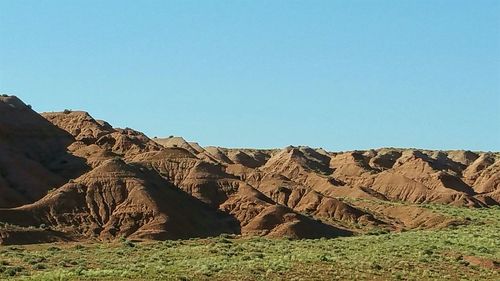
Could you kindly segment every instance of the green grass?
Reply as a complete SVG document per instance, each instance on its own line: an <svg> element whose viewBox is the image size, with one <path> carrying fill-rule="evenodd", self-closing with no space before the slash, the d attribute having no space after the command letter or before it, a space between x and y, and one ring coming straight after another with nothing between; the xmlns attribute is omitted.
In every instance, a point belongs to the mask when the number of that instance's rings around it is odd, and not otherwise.
<svg viewBox="0 0 500 281"><path fill-rule="evenodd" d="M473 256L500 261L500 208L476 209L460 208L437 205L425 205L429 210L460 218L468 218L469 224L441 230L415 231L376 235L370 235L333 239L306 240L268 239L259 238L233 239L224 236L207 239L136 243L126 240L113 243L74 243L0 247L0 277L24 280L55 280L94 279L115 280L125 279L188 280L394 280L500 280L500 272L493 269L471 264L464 260L464 256Z"/></svg>

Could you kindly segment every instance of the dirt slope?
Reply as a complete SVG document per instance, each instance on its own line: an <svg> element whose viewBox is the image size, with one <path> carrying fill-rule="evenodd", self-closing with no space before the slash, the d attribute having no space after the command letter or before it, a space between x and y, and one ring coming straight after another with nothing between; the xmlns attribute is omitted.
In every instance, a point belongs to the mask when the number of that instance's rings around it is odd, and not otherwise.
<svg viewBox="0 0 500 281"><path fill-rule="evenodd" d="M204 147L179 137L151 138L136 130L115 128L83 111L68 111L37 114L16 97L0 97L0 243L32 243L86 239L108 240L124 236L139 239L169 239L210 236L226 233L275 237L310 238L342 236L383 228L389 230L444 227L451 223L446 217L438 216L419 207L419 203L436 203L475 207L484 207L500 204L500 154L465 151L439 151L387 148L364 151L332 152L303 146L264 150ZM408 203L385 206L379 201ZM344 200L344 198L364 199L360 201Z"/></svg>
<svg viewBox="0 0 500 281"><path fill-rule="evenodd" d="M9 97L0 97L0 207L13 207L32 202L41 198L51 189L61 186L70 179L79 175L88 169L84 159L67 152L67 148L75 139L67 132L58 128L35 112L16 97Z"/></svg>

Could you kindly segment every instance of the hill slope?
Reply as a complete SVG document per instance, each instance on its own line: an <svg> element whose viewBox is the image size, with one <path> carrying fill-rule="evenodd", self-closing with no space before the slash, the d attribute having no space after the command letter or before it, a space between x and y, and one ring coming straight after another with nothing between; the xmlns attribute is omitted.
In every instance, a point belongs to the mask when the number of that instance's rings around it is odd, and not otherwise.
<svg viewBox="0 0 500 281"><path fill-rule="evenodd" d="M419 203L435 203L474 207L486 207L500 204L500 153L466 151L438 151L387 148L366 151L332 152L303 146L269 150L204 147L177 137L151 139L137 130L116 128L82 111L68 111L37 114L16 97L0 97L0 223L17 226L0 228L1 243L36 243L45 241L94 239L111 240L124 236L139 239L169 239L212 236L222 233L276 237L310 238L342 236L382 229L389 231L417 228L439 228L456 223L418 207ZM385 204L367 204L363 200L384 202L405 201L414 207Z"/></svg>

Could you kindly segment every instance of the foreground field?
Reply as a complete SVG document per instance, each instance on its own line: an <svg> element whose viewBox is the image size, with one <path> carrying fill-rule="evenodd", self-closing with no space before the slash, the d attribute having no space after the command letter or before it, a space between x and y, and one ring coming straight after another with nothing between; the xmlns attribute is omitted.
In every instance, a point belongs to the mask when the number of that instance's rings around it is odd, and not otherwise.
<svg viewBox="0 0 500 281"><path fill-rule="evenodd" d="M359 280L500 280L500 272L497 263L500 259L500 208L472 209L429 205L425 207L452 217L464 218L468 224L442 230L420 231L372 235L333 239L307 240L265 239L260 238L234 239L227 237L157 242L133 242L125 240L113 243L72 243L17 246L5 246L0 248L0 276L4 279L37 280L123 279L198 280L330 280L334 279Z"/></svg>

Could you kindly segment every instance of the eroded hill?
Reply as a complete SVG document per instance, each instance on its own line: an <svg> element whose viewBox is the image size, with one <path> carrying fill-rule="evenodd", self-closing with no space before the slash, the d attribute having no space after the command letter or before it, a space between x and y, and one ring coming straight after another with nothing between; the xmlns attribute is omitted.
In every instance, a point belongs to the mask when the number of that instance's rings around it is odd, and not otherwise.
<svg viewBox="0 0 500 281"><path fill-rule="evenodd" d="M451 224L466 223L433 213L419 207L419 203L434 203L481 208L500 204L500 154L491 152L439 151L388 148L363 151L333 152L301 146L267 150L207 147L176 137L151 139L139 131L116 128L82 111L68 111L37 114L16 97L0 97L0 220L4 225L0 230L0 243L8 244L90 239L108 240L123 237L138 239L169 239L212 236L224 233L276 237L311 238L344 236L380 229L387 231L399 231L404 229L445 227ZM392 203L401 201L413 204L401 206Z"/></svg>

